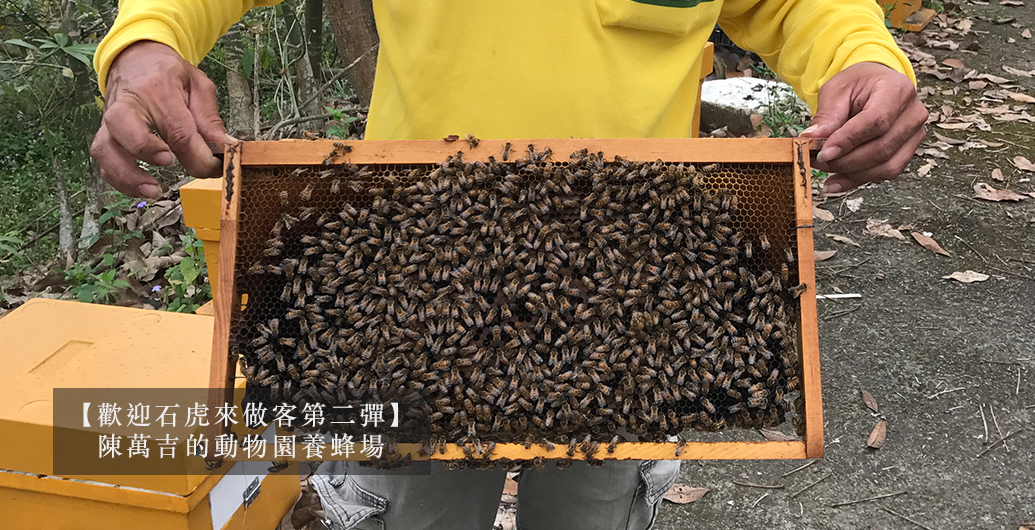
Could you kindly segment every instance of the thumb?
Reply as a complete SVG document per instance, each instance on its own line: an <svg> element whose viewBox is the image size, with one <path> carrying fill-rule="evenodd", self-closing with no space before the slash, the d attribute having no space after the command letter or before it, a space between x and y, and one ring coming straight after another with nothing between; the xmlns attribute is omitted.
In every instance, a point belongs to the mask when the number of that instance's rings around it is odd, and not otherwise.
<svg viewBox="0 0 1035 530"><path fill-rule="evenodd" d="M847 122L850 117L851 101L850 91L839 90L830 83L826 83L819 91L818 96L817 111L813 117L810 126L801 132L800 136L818 138L827 138Z"/></svg>

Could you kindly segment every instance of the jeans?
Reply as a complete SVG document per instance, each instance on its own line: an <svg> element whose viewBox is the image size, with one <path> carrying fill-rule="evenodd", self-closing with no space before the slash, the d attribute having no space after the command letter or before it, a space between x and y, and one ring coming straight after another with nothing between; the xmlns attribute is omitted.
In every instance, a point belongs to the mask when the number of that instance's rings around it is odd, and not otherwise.
<svg viewBox="0 0 1035 530"><path fill-rule="evenodd" d="M325 462L312 480L333 530L491 530L506 478L505 470L447 470L438 462L430 462L430 474L415 474L408 469L383 471L361 470L352 462ZM520 474L516 526L520 530L646 530L652 527L663 495L677 478L680 461L605 461L601 467L592 467L578 461L568 469L558 469L549 461L543 470L527 469Z"/></svg>

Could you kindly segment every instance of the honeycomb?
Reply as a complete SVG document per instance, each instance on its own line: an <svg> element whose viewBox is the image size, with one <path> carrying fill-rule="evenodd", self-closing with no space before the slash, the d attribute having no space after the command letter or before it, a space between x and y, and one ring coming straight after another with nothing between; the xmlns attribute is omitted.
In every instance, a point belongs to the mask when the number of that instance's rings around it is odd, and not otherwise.
<svg viewBox="0 0 1035 530"><path fill-rule="evenodd" d="M471 441L546 443L612 439L618 432L656 441L687 430L772 427L785 421L801 380L795 328L799 318L792 168L791 164L674 164L609 158L582 150L565 159L532 148L514 161L467 162L460 152L435 165L379 165L244 166L234 287L243 302L231 311L230 347L239 357L253 399L274 403L339 405L398 402L401 426L362 430L389 434L396 442ZM330 412L324 431L345 430Z"/></svg>

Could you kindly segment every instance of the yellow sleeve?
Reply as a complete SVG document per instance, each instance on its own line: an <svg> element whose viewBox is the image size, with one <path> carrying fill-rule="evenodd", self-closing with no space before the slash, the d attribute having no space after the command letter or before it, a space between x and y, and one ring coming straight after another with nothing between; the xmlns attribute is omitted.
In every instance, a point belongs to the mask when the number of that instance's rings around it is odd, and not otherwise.
<svg viewBox="0 0 1035 530"><path fill-rule="evenodd" d="M143 40L150 40L168 45L193 64L197 65L213 46L218 38L249 9L258 5L273 5L281 0L216 0L208 1L180 0L120 0L118 16L111 30L98 46L94 58L94 65L102 94L105 92L108 69L116 56L130 44Z"/></svg>
<svg viewBox="0 0 1035 530"><path fill-rule="evenodd" d="M741 47L755 51L783 79L793 86L799 95L815 113L819 88L832 77L849 66L863 62L880 63L908 76L915 83L915 75L908 59L898 47L885 26L883 12L875 0L725 0L718 23L731 39Z"/></svg>

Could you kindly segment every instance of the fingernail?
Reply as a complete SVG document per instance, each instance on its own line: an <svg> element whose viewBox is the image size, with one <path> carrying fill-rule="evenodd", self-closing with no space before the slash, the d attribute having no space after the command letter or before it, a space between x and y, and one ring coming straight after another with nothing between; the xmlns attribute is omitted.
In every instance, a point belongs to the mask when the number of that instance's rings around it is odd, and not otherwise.
<svg viewBox="0 0 1035 530"><path fill-rule="evenodd" d="M817 125L810 125L810 126L803 130L799 135L799 136L803 135L807 135L815 133L819 128Z"/></svg>
<svg viewBox="0 0 1035 530"><path fill-rule="evenodd" d="M166 151L157 153L154 158L154 162L158 165L162 166L166 166L172 164L175 159L173 153Z"/></svg>
<svg viewBox="0 0 1035 530"><path fill-rule="evenodd" d="M232 136L227 133L225 133L225 142L230 143L236 143L240 142L240 140Z"/></svg>
<svg viewBox="0 0 1035 530"><path fill-rule="evenodd" d="M138 187L138 192L140 196L148 198L155 199L162 197L162 188L154 184L143 184Z"/></svg>
<svg viewBox="0 0 1035 530"><path fill-rule="evenodd" d="M842 186L840 183L827 181L825 187L826 193L838 193L842 191Z"/></svg>
<svg viewBox="0 0 1035 530"><path fill-rule="evenodd" d="M826 163L833 160L837 158L841 155L841 149L836 146L829 146L822 149L817 156L817 161L821 163Z"/></svg>

